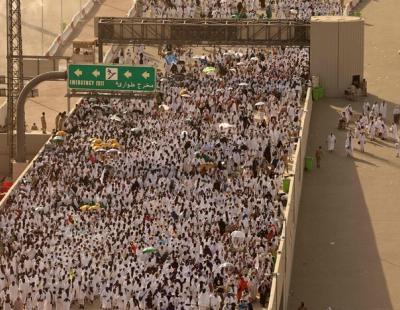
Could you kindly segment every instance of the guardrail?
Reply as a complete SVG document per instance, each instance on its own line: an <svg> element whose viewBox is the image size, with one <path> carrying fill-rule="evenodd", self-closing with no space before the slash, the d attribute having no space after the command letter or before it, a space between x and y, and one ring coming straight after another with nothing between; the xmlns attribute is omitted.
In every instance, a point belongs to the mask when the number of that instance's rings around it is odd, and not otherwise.
<svg viewBox="0 0 400 310"><path fill-rule="evenodd" d="M313 105L311 88L308 88L304 107L304 111L301 122L301 128L299 136L298 145L295 152L293 162L294 163L293 170L294 174L290 179L290 184L287 204L285 212L285 221L282 230L281 239L278 250L271 288L268 310L288 309L288 301L292 267L295 241L298 213L300 203L302 188L304 168L304 161L307 149L307 145L312 108Z"/></svg>

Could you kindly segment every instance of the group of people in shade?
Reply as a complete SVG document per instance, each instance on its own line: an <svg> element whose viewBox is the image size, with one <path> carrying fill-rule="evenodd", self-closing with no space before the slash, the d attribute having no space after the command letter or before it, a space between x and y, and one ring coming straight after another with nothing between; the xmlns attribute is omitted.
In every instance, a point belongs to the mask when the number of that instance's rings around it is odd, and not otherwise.
<svg viewBox="0 0 400 310"><path fill-rule="evenodd" d="M393 111L393 121L389 123L388 116L388 104L384 101L380 102L376 102L371 105L367 100L362 104L361 113L356 116L350 103L349 106L348 104L340 114L339 125L339 129L347 129L344 147L347 157L353 157L354 146L358 145L360 152L365 152L365 146L368 140L373 141L378 140L376 139L386 140L393 143L396 157L400 157L400 140L398 130L399 113L397 107ZM336 142L336 136L331 132L326 139L327 146L327 150L332 153L335 150ZM322 157L322 147L320 146L316 151L315 155L318 168L320 164Z"/></svg>
<svg viewBox="0 0 400 310"><path fill-rule="evenodd" d="M63 129L36 159L31 168L8 198L0 214L0 306L5 310L14 308L66 310L99 301L101 309L250 309L257 303L267 306L287 201L282 185L285 175L291 172L291 158L297 147L309 61L308 49L298 48L274 48L237 51L220 50L214 55L194 59L196 65L186 68L186 74L162 76L158 79L160 96L126 99L85 98L64 122Z"/></svg>
<svg viewBox="0 0 400 310"><path fill-rule="evenodd" d="M150 17L163 18L230 18L234 17L255 19L260 17L278 19L287 19L310 20L311 16L332 15L343 15L343 8L340 0L243 0L239 1L223 0L152 0L143 3L144 10L144 14Z"/></svg>

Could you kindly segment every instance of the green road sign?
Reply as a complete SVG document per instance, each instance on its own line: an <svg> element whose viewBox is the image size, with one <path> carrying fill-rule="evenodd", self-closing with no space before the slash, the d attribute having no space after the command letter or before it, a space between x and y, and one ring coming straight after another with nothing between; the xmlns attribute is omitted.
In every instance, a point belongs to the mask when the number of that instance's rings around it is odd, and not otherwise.
<svg viewBox="0 0 400 310"><path fill-rule="evenodd" d="M125 91L148 92L153 92L156 88L156 71L154 67L136 66L100 65L78 65L72 64L68 66L68 86L71 90L106 91Z"/></svg>

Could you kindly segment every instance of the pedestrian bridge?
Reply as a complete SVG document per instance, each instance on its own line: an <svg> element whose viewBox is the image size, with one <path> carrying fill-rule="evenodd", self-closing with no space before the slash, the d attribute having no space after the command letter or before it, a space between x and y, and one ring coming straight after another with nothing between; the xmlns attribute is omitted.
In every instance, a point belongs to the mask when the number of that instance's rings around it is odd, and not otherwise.
<svg viewBox="0 0 400 310"><path fill-rule="evenodd" d="M234 46L256 45L269 46L310 46L310 23L308 22L289 20L261 20L211 19L167 19L102 17L98 19L96 33L98 37L98 41L99 45L106 44L141 44L152 45L167 44L205 46L221 45Z"/></svg>

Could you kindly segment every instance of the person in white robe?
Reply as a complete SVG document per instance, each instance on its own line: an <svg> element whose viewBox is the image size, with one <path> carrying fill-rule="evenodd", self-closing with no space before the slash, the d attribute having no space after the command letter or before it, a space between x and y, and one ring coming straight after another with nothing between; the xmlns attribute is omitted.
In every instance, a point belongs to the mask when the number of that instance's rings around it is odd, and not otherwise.
<svg viewBox="0 0 400 310"><path fill-rule="evenodd" d="M351 104L347 105L349 106L346 106L345 111L344 109L346 119L346 123L348 124L350 123L352 119L353 111Z"/></svg>
<svg viewBox="0 0 400 310"><path fill-rule="evenodd" d="M346 141L345 139L345 144L346 156L348 157L352 157L353 155L353 136L351 132L349 131L347 134Z"/></svg>
<svg viewBox="0 0 400 310"><path fill-rule="evenodd" d="M398 128L396 123L392 123L391 128L390 126L390 131L392 135L392 137L394 141L398 141L399 139Z"/></svg>
<svg viewBox="0 0 400 310"><path fill-rule="evenodd" d="M329 152L333 152L335 147L336 142L336 138L334 134L332 133L330 133L327 138L327 147Z"/></svg>
<svg viewBox="0 0 400 310"><path fill-rule="evenodd" d="M396 157L399 158L400 156L400 142L398 139L395 144L395 149Z"/></svg>
<svg viewBox="0 0 400 310"><path fill-rule="evenodd" d="M384 120L386 120L387 116L387 104L384 100L379 106L379 112Z"/></svg>
<svg viewBox="0 0 400 310"><path fill-rule="evenodd" d="M364 153L365 151L365 147L366 139L365 134L364 132L360 132L358 139L359 139L360 151Z"/></svg>

